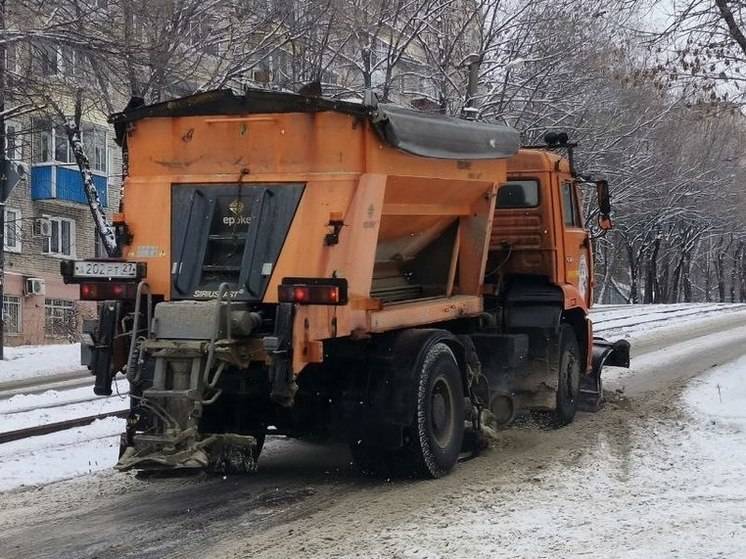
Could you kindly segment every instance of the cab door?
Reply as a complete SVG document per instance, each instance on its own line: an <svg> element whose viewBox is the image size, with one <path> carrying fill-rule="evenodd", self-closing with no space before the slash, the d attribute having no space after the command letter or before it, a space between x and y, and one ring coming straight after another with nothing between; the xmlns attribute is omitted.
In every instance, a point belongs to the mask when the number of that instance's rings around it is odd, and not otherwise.
<svg viewBox="0 0 746 559"><path fill-rule="evenodd" d="M589 236L583 225L581 218L579 193L575 184L567 178L560 178L559 182L562 220L565 278L566 283L576 287L580 298L577 304L587 308L590 304L592 295L591 290L592 274Z"/></svg>

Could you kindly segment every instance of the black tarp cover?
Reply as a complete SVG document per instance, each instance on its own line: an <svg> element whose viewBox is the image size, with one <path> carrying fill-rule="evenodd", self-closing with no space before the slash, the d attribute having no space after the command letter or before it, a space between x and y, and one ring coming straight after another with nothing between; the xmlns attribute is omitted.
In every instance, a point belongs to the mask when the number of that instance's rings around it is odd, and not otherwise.
<svg viewBox="0 0 746 559"><path fill-rule="evenodd" d="M506 126L459 119L407 109L396 105L378 103L371 105L282 92L251 89L239 96L226 89L206 92L150 105L130 104L128 109L110 116L110 120L116 127L117 141L121 143L126 124L145 118L157 117L210 116L240 114L254 114L335 111L370 120L380 137L393 147L415 155L433 158L470 160L507 158L517 153L519 146L519 135L517 131Z"/></svg>

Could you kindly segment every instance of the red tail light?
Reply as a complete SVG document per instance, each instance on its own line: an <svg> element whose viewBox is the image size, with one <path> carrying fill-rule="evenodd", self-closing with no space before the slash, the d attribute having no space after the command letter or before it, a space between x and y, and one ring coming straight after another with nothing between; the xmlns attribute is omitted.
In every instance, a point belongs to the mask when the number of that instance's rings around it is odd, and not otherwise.
<svg viewBox="0 0 746 559"><path fill-rule="evenodd" d="M347 303L347 284L346 280L335 278L285 278L282 285L278 286L278 301L283 302L301 304L332 305L342 305Z"/></svg>
<svg viewBox="0 0 746 559"><path fill-rule="evenodd" d="M80 299L96 301L101 300L109 300L132 299L136 298L136 285L132 283L108 282L88 282L80 284Z"/></svg>

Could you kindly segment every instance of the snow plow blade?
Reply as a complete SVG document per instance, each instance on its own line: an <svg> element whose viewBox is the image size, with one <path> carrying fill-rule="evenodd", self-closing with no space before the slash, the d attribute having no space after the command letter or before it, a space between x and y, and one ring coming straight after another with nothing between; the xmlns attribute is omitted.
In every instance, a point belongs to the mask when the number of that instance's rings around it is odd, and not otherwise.
<svg viewBox="0 0 746 559"><path fill-rule="evenodd" d="M601 374L602 370L605 365L621 367L630 367L630 343L624 339L613 342L595 336L593 341L591 374L582 377L579 396L578 409L582 411L595 412L602 408L603 394Z"/></svg>
<svg viewBox="0 0 746 559"><path fill-rule="evenodd" d="M605 365L621 367L629 367L630 363L630 345L628 341L624 340L619 340L615 342L611 342L602 338L594 338L592 354L592 368L594 372L599 371Z"/></svg>

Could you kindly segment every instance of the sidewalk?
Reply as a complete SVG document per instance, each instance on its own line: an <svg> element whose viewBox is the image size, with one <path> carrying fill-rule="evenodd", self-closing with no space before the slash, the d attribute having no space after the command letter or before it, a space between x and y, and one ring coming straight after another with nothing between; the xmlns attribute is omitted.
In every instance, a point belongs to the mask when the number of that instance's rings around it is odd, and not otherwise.
<svg viewBox="0 0 746 559"><path fill-rule="evenodd" d="M84 378L89 375L89 371L80 364L80 343L70 344L31 346L22 346L5 348L5 360L0 361L0 391L5 391L55 382Z"/></svg>

